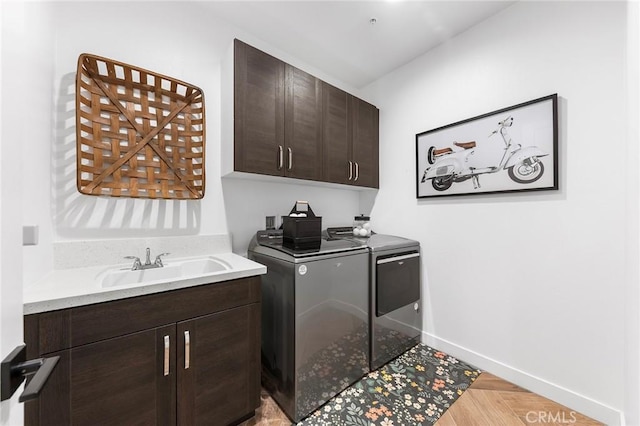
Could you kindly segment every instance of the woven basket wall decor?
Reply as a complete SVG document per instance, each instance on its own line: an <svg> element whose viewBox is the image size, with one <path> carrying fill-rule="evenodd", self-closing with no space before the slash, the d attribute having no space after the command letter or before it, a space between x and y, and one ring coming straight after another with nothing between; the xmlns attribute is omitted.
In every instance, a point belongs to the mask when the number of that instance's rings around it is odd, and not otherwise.
<svg viewBox="0 0 640 426"><path fill-rule="evenodd" d="M79 56L76 81L77 189L83 194L121 197L176 199L201 199L205 194L205 104L202 90L190 84L140 68L94 55L83 54Z"/></svg>

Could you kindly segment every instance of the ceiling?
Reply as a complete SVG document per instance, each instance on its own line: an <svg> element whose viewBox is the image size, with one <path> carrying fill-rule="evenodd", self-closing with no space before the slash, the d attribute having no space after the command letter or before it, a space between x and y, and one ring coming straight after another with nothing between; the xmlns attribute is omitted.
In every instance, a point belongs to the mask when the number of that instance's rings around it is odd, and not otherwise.
<svg viewBox="0 0 640 426"><path fill-rule="evenodd" d="M207 2L206 6L218 17L222 18L252 35L298 59L355 88L359 89L429 50L511 5L515 1L422 1L380 0L376 1L221 1ZM375 25L370 23L372 17L376 19Z"/></svg>

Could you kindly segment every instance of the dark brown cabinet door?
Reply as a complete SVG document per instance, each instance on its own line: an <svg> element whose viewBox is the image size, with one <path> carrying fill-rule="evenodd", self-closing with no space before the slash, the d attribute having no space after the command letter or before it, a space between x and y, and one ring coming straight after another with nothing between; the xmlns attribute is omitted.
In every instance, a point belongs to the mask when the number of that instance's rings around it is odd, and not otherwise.
<svg viewBox="0 0 640 426"><path fill-rule="evenodd" d="M149 330L78 347L56 353L61 355L61 359L41 397L30 404L39 404L36 418L29 417L29 424L58 426L63 425L86 426L128 424L175 425L175 385L176 381L175 358L175 325ZM165 376L165 335L168 339L167 373Z"/></svg>
<svg viewBox="0 0 640 426"><path fill-rule="evenodd" d="M285 136L285 176L311 180L322 180L322 82L313 76L292 66L286 65Z"/></svg>
<svg viewBox="0 0 640 426"><path fill-rule="evenodd" d="M284 145L285 63L263 52L236 40L234 44L235 61L234 80L234 169L238 171L274 175L284 175L284 165L285 149Z"/></svg>
<svg viewBox="0 0 640 426"><path fill-rule="evenodd" d="M351 110L351 115L353 124L352 143L352 160L354 164L354 174L352 182L354 185L379 188L379 110L374 106L358 98L352 97Z"/></svg>
<svg viewBox="0 0 640 426"><path fill-rule="evenodd" d="M260 404L260 367L259 304L251 304L178 323L177 331L180 342L178 356L178 394L177 423L182 426L193 425L225 425L252 414Z"/></svg>
<svg viewBox="0 0 640 426"><path fill-rule="evenodd" d="M324 137L323 143L324 163L324 180L330 182L377 188L379 186L378 153L378 140L379 111L376 107L341 90L324 83L323 92Z"/></svg>
<svg viewBox="0 0 640 426"><path fill-rule="evenodd" d="M70 350L62 350L64 351L52 352L47 356L60 356L58 363L46 383L39 398L25 402L25 425L32 426L43 426L72 425L69 398L69 386ZM35 358L36 356L28 356L28 358Z"/></svg>
<svg viewBox="0 0 640 426"><path fill-rule="evenodd" d="M236 171L378 188L378 109L373 106L302 71L240 41L234 40L234 167Z"/></svg>
<svg viewBox="0 0 640 426"><path fill-rule="evenodd" d="M350 158L351 131L348 111L349 95L345 92L326 83L323 83L323 142L324 180L329 182L347 184L353 179L353 168Z"/></svg>

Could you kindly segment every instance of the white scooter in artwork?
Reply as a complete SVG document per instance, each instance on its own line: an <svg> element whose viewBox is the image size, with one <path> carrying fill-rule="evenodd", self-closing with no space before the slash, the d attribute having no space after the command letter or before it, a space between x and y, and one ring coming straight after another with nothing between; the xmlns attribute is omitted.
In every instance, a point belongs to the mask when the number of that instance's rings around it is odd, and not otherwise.
<svg viewBox="0 0 640 426"><path fill-rule="evenodd" d="M519 144L513 144L512 140L508 133L508 128L514 124L511 116L498 123L499 128L490 134L489 138L499 133L504 143L501 159L498 164L482 167L475 167L473 159L481 148L476 146L476 141L464 142L454 142L454 145L462 149L456 152L450 147L437 149L432 145L427 152L427 162L432 165L425 169L421 182L432 181L433 188L438 191L445 191L451 187L454 182L462 182L469 179L473 181L474 189L480 188L479 176L483 174L497 173L502 170L507 170L509 176L514 182L522 184L530 184L541 178L544 172L544 164L538 159L549 154L534 146L523 147Z"/></svg>

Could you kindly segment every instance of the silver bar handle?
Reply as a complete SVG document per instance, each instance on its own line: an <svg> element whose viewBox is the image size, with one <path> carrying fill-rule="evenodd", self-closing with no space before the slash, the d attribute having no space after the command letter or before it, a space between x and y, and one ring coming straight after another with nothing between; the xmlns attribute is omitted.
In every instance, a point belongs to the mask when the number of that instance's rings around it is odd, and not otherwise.
<svg viewBox="0 0 640 426"><path fill-rule="evenodd" d="M348 180L352 180L353 176L353 165L352 161L349 161L349 176Z"/></svg>
<svg viewBox="0 0 640 426"><path fill-rule="evenodd" d="M418 257L421 255L418 253L412 253L404 255L391 257L375 261L377 265L393 262L404 260L412 258Z"/></svg>
<svg viewBox="0 0 640 426"><path fill-rule="evenodd" d="M170 338L167 334L164 337L164 376L168 376L169 374L170 351Z"/></svg>
<svg viewBox="0 0 640 426"><path fill-rule="evenodd" d="M184 369L189 369L190 365L190 335L189 331L185 331L184 333L185 347L185 358Z"/></svg>
<svg viewBox="0 0 640 426"><path fill-rule="evenodd" d="M287 148L288 152L288 170L291 170L292 168L292 157L293 157L292 153L292 149L289 147Z"/></svg>
<svg viewBox="0 0 640 426"><path fill-rule="evenodd" d="M355 162L355 176L354 181L357 181L359 176L359 166L358 162Z"/></svg>
<svg viewBox="0 0 640 426"><path fill-rule="evenodd" d="M280 144L278 147L278 164L277 169L280 170L282 169L284 160L283 155L283 148Z"/></svg>

